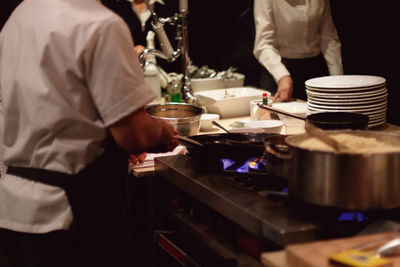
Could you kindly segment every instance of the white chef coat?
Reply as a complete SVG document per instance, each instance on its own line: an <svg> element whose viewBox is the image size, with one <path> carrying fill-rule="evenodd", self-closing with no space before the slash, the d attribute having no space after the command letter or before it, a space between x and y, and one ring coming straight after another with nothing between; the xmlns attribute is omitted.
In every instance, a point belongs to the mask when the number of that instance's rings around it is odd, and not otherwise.
<svg viewBox="0 0 400 267"><path fill-rule="evenodd" d="M2 145L0 142L0 179L3 174L5 174L6 170L6 169L3 163L3 158L2 154L3 152ZM3 119L2 113L2 109L1 96L0 97L0 125L2 125ZM0 130L0 134L1 136L1 132Z"/></svg>
<svg viewBox="0 0 400 267"><path fill-rule="evenodd" d="M120 17L102 5L99 0L24 0L13 13L0 34L0 94L2 102L3 121L0 130L0 140L2 145L4 163L8 166L32 167L74 174L78 172L104 152L100 143L105 139L107 132L106 128L126 116L153 100L156 96L150 87L146 84L133 47L133 43L128 27ZM6 174L0 180L0 227L22 232L43 233L60 229L68 229L73 217L65 192L60 188Z"/></svg>
<svg viewBox="0 0 400 267"><path fill-rule="evenodd" d="M343 74L342 60L341 55L341 44L338 36L337 31L332 19L329 0L254 0L254 15L256 35L253 53L258 60L269 72L277 83L283 76L290 75L285 66L281 61L281 57L286 58L295 59L310 58L316 56L322 52L327 63L330 75L338 75Z"/></svg>

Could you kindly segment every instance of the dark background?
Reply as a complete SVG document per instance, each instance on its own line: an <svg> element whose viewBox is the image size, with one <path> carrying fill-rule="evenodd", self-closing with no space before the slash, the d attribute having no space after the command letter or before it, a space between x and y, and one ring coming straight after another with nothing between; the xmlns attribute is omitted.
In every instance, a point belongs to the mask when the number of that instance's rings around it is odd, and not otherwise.
<svg viewBox="0 0 400 267"><path fill-rule="evenodd" d="M342 43L342 55L345 74L375 75L387 78L387 86L389 93L389 98L387 118L388 122L400 125L400 113L396 110L398 92L400 85L400 74L397 67L399 55L399 48L397 42L397 33L398 17L396 5L397 1L350 0L331 0L332 14L335 23ZM252 12L252 0L189 0L189 53L193 63L198 66L206 65L217 70L227 69L230 65L237 67L238 71L246 75L246 85L258 86L258 74L260 66L252 54L252 46L254 38L254 26ZM2 4L0 22L2 26L10 11L21 1L17 0L9 0Z"/></svg>
<svg viewBox="0 0 400 267"><path fill-rule="evenodd" d="M332 14L342 45L342 55L345 74L374 75L386 78L389 95L387 121L394 124L400 125L400 113L397 109L400 86L400 75L397 65L399 56L398 33L397 25L399 16L396 1L349 0L331 0ZM254 36L254 28L252 12L245 12L246 6L252 11L252 1L242 0L238 1L220 0L215 0L212 5L201 5L206 1L191 0L190 3L192 7L190 15L192 20L195 24L191 23L190 54L194 64L199 65L203 64L219 68L224 68L230 65L239 67L239 72L246 74L246 84L257 86L258 82L257 76L260 67L251 53Z"/></svg>

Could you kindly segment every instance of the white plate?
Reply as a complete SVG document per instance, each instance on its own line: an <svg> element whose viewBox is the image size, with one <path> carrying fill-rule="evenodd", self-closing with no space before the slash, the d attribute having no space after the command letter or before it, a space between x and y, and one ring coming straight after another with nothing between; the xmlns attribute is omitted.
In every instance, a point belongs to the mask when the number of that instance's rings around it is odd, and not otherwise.
<svg viewBox="0 0 400 267"><path fill-rule="evenodd" d="M291 101L293 102L283 102L273 103L272 106L274 108L288 112L293 114L306 116L307 110L307 103L295 101Z"/></svg>
<svg viewBox="0 0 400 267"><path fill-rule="evenodd" d="M347 88L320 88L305 86L306 89L310 91L321 92L333 93L360 92L366 92L383 88L385 87L385 84L382 85L367 87Z"/></svg>
<svg viewBox="0 0 400 267"><path fill-rule="evenodd" d="M377 76L363 75L337 75L335 76L326 76L310 79L305 82L305 85L310 87L325 88L352 88L369 87L381 85L386 83L386 79L382 77Z"/></svg>
<svg viewBox="0 0 400 267"><path fill-rule="evenodd" d="M310 99L309 99L306 101L312 104L318 105L335 106L361 106L371 104L377 104L387 100L387 98L383 98L379 100L361 101L356 101L338 102L328 102Z"/></svg>
<svg viewBox="0 0 400 267"><path fill-rule="evenodd" d="M385 119L384 117L379 119L369 121L368 125L369 123L369 125L378 123L386 121L386 117Z"/></svg>
<svg viewBox="0 0 400 267"><path fill-rule="evenodd" d="M244 127L242 128L235 128L230 130L230 132L236 132L234 133L242 132L240 133L247 132L258 132L275 133L279 134L281 132L283 124L280 120L262 120L256 121L246 120L248 121L244 121Z"/></svg>
<svg viewBox="0 0 400 267"><path fill-rule="evenodd" d="M383 121L376 122L369 124L368 123L368 128L369 128L385 124L386 122L386 120L381 120Z"/></svg>
<svg viewBox="0 0 400 267"><path fill-rule="evenodd" d="M364 110L362 111L355 109L340 110L336 109L322 109L318 108L308 107L308 111L309 109L310 113L321 112L356 112L368 115L375 115L382 114L386 113L387 109L386 107L384 108L378 109Z"/></svg>
<svg viewBox="0 0 400 267"><path fill-rule="evenodd" d="M385 87L383 88L378 88L380 89L365 92L361 92L343 93L326 93L314 92L306 89L307 97L308 95L313 96L317 96L327 98L351 98L368 97L375 96L383 94L387 92L387 88Z"/></svg>
<svg viewBox="0 0 400 267"><path fill-rule="evenodd" d="M340 110L352 109L357 110L365 110L378 109L385 108L387 105L387 101L385 101L380 103L368 105L356 105L350 106L352 105L341 106L337 106L331 105L333 106L323 105L316 105L309 102L307 103L308 107L331 110L331 109Z"/></svg>
<svg viewBox="0 0 400 267"><path fill-rule="evenodd" d="M383 113L382 113L374 115L368 115L370 120L372 121L374 120L378 120L385 119L386 117L386 112L385 112Z"/></svg>
<svg viewBox="0 0 400 267"><path fill-rule="evenodd" d="M367 103L376 101L377 102L382 101L387 99L388 94L386 91L384 94L371 97L350 98L333 98L313 97L308 97L308 101L320 102L325 103L339 103L337 104L352 102L360 102Z"/></svg>
<svg viewBox="0 0 400 267"><path fill-rule="evenodd" d="M386 96L382 98L373 100L355 101L350 100L348 101L339 101L341 102L333 101L326 101L312 98L307 100L307 103L310 103L315 105L338 106L344 106L342 107L351 106L361 106L372 105L376 104L377 105L384 102L388 101Z"/></svg>

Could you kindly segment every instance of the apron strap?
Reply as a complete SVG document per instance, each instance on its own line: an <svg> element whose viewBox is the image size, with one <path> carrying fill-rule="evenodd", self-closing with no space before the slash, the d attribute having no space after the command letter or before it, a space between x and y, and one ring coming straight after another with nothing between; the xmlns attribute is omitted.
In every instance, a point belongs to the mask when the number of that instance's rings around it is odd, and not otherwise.
<svg viewBox="0 0 400 267"><path fill-rule="evenodd" d="M41 169L28 167L21 167L7 166L7 173L14 175L46 184L54 186L60 187L66 190L71 186L74 175L70 175L68 174L55 171Z"/></svg>

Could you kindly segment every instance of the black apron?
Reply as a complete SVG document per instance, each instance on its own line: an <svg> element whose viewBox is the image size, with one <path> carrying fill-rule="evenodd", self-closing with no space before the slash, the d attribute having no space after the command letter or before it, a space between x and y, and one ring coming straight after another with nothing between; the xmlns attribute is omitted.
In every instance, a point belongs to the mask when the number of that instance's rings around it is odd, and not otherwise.
<svg viewBox="0 0 400 267"><path fill-rule="evenodd" d="M76 237L79 247L77 256L82 266L132 266L134 261L132 256L133 248L126 199L126 182L128 166L128 154L116 145L114 141L109 141L105 147L105 152L93 162L77 174L71 175L59 172L40 169L7 166L7 173L46 184L63 188L65 191L73 213L74 219L70 230Z"/></svg>

